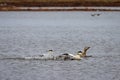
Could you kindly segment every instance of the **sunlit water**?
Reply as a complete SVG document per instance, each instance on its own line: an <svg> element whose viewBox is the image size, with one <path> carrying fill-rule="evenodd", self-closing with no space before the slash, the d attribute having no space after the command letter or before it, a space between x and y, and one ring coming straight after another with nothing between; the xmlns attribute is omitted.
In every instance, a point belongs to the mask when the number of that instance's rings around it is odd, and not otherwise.
<svg viewBox="0 0 120 80"><path fill-rule="evenodd" d="M120 25L120 12L0 12L0 80L120 80ZM58 55L66 52L75 54L77 51L81 50L86 46L91 46L90 50L88 50L88 55L92 55L93 57L85 59L83 59L79 61L54 61L50 60L46 61L36 60L31 60L9 59L4 59L7 58L16 58L30 56L34 56L42 54L45 54L47 50L52 49L55 51L55 55ZM99 16L95 15L97 14L101 14Z"/></svg>

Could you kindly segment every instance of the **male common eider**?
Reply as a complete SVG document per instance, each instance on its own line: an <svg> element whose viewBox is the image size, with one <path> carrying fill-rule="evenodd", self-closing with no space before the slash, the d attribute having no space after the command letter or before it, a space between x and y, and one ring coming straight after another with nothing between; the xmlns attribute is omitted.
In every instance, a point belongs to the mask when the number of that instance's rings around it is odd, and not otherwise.
<svg viewBox="0 0 120 80"><path fill-rule="evenodd" d="M54 59L54 57L53 52L54 54L53 50L48 50L47 54L43 54L42 57L45 59Z"/></svg>
<svg viewBox="0 0 120 80"><path fill-rule="evenodd" d="M69 60L81 60L82 57L87 57L86 54L87 50L91 47L85 47L83 51L78 51L77 54L73 55L74 54L67 53L60 55L57 57L56 58L56 59Z"/></svg>
<svg viewBox="0 0 120 80"><path fill-rule="evenodd" d="M25 59L41 59L39 60L43 59L41 60L47 60L54 59L53 50L48 50L47 54L44 54L35 56L25 57Z"/></svg>

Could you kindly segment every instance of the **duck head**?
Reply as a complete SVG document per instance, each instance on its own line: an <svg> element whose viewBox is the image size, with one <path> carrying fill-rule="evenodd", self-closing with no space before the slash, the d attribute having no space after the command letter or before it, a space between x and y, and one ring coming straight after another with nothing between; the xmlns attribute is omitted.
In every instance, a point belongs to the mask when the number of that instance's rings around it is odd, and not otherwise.
<svg viewBox="0 0 120 80"><path fill-rule="evenodd" d="M48 50L48 53L51 53L49 54L53 53L53 50Z"/></svg>

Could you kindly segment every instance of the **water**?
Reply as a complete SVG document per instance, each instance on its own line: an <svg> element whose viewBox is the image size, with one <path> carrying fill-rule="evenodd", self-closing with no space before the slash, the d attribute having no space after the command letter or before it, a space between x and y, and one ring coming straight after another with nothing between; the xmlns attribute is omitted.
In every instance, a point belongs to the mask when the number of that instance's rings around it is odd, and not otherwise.
<svg viewBox="0 0 120 80"><path fill-rule="evenodd" d="M89 80L120 80L120 67L119 69L120 63L120 36L119 38L120 32L120 12L0 12L0 80L55 80ZM71 53L75 54L77 51L81 50L86 46L91 46L90 50L88 50L88 55L92 55L93 57L91 58L83 59L79 61L51 61L31 60L9 59L3 59L6 58L15 58L45 54L47 50L52 49L55 51L55 55L57 55L68 52ZM92 14L100 14L100 16L92 16Z"/></svg>

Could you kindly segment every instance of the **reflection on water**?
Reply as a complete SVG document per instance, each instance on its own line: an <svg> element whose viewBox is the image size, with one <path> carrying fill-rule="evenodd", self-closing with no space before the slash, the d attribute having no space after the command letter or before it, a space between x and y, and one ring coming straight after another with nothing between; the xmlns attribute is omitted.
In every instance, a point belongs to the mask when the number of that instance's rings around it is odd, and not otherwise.
<svg viewBox="0 0 120 80"><path fill-rule="evenodd" d="M87 79L96 80L102 80L100 79L107 80L119 80L120 70L119 65L120 67L120 53L119 55L120 49L120 36L119 38L120 30L119 24L120 19L119 12L0 12L0 79L3 80L58 80L89 80ZM55 55L58 55L66 52L75 54L77 51L81 50L85 47L83 46L89 46L92 48L88 51L88 55L92 55L94 57L89 58L85 58L79 61L75 60L76 61L68 61L36 60L24 60L24 57L35 56L43 54L47 54L46 53L47 50L51 49L55 51ZM95 14L97 13L102 14L99 16L91 16L91 14Z"/></svg>

